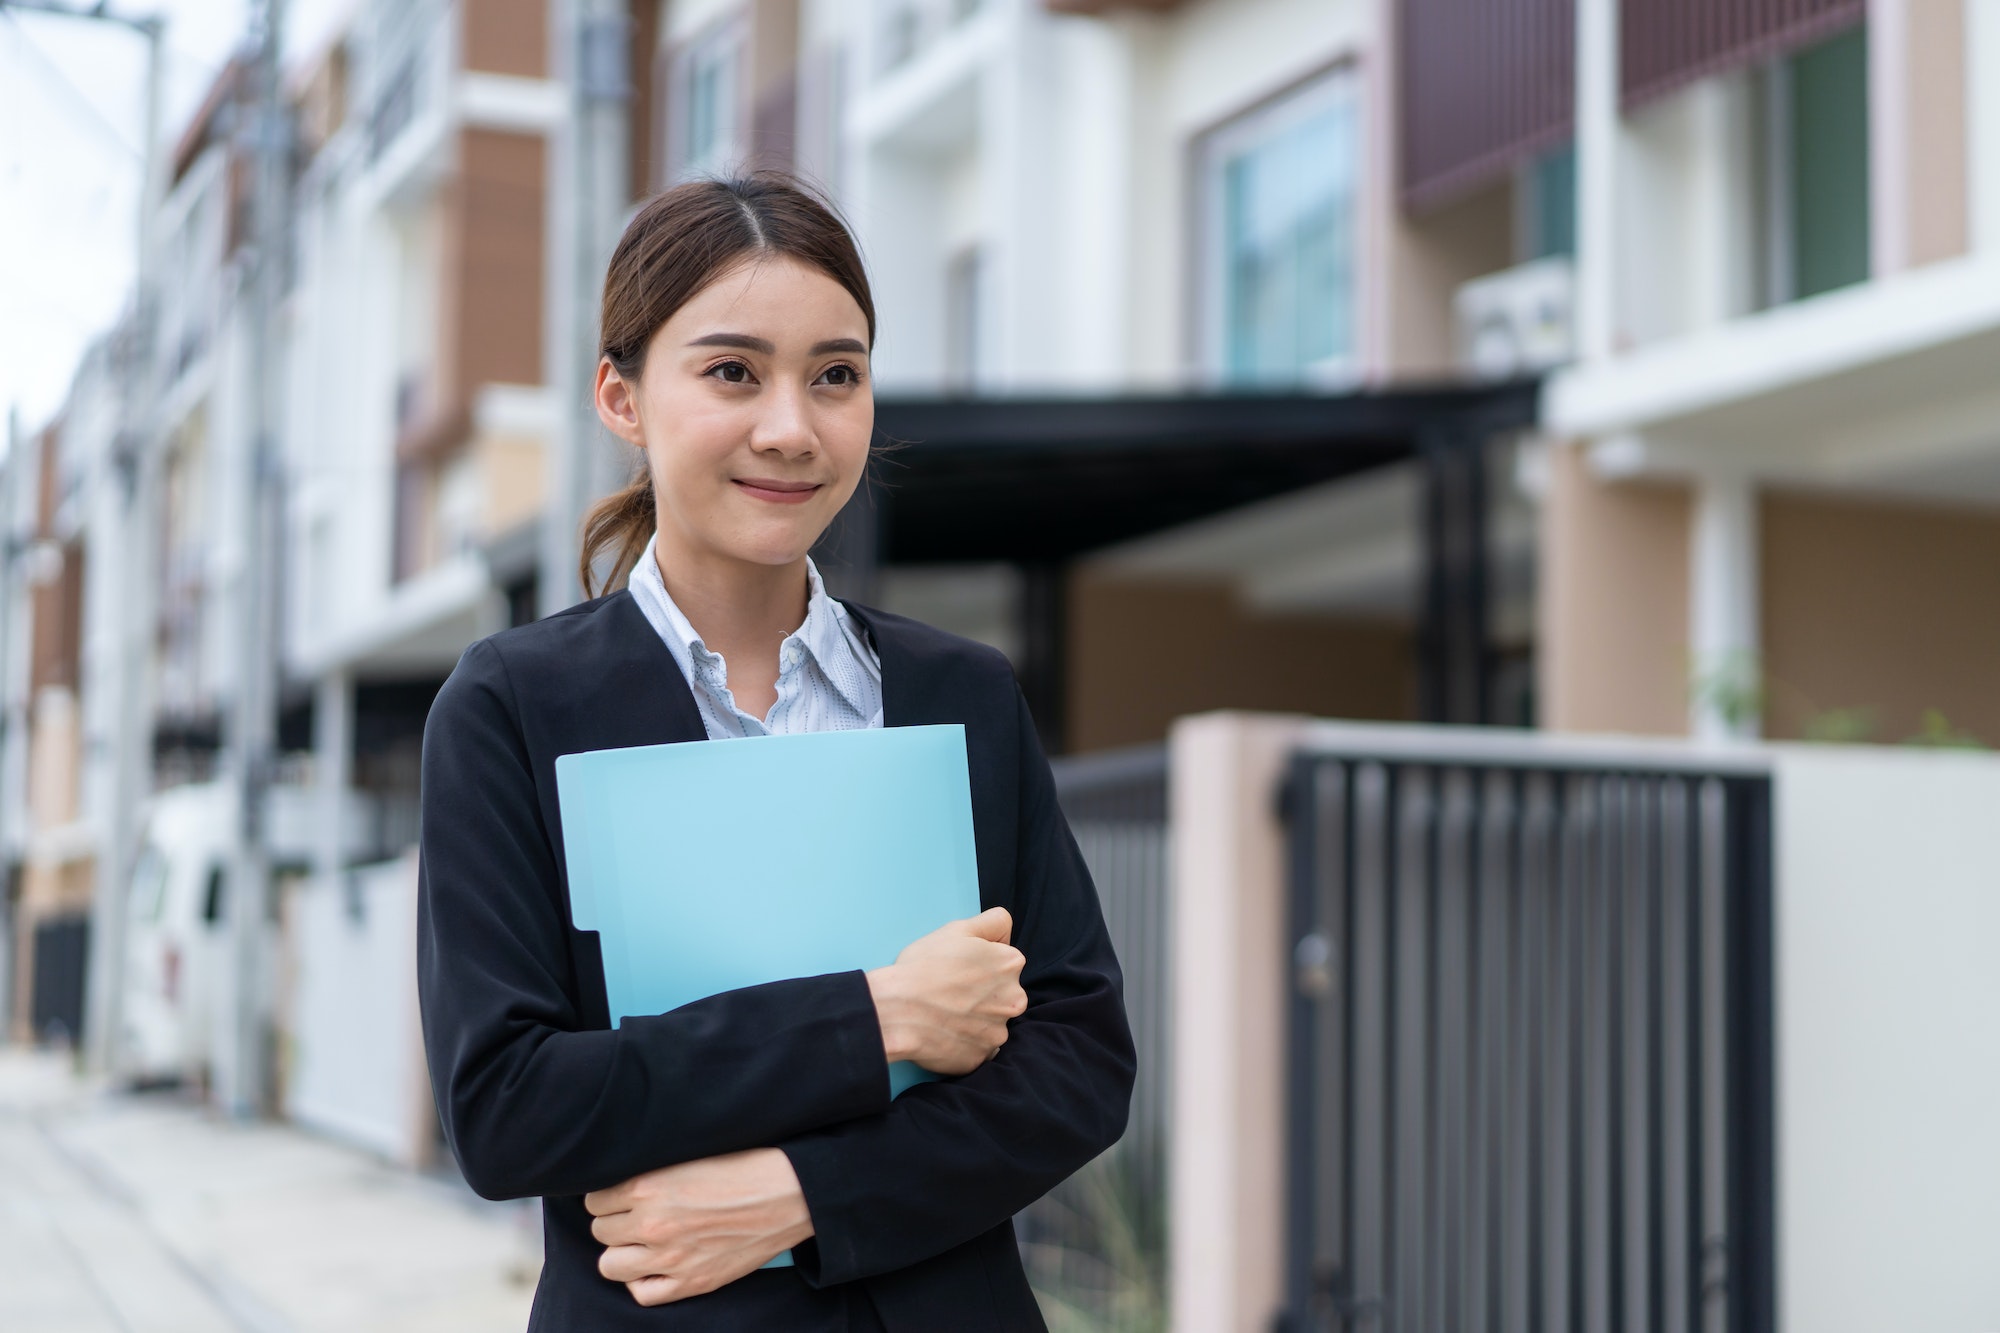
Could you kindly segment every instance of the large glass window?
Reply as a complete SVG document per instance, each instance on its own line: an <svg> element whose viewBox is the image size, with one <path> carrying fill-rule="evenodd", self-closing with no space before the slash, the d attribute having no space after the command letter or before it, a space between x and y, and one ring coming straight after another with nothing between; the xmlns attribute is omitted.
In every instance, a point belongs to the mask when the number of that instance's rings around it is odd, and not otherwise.
<svg viewBox="0 0 2000 1333"><path fill-rule="evenodd" d="M743 51L743 26L733 23L691 45L680 64L678 108L680 127L675 178L721 175L739 165L741 132L739 127L741 96L739 82Z"/></svg>
<svg viewBox="0 0 2000 1333"><path fill-rule="evenodd" d="M1870 274L1870 212L1867 29L1860 25L1766 66L1762 73L1764 221L1763 268L1764 304L1780 304L1867 280Z"/></svg>
<svg viewBox="0 0 2000 1333"><path fill-rule="evenodd" d="M1354 219L1358 169L1357 109L1351 74L1341 69L1210 134L1202 153L1207 291L1203 321L1209 369L1228 384L1277 385L1333 380L1351 372L1355 356Z"/></svg>
<svg viewBox="0 0 2000 1333"><path fill-rule="evenodd" d="M1865 27L1858 27L1793 57L1789 70L1791 159L1792 285L1795 296L1804 297L1862 281L1869 276L1870 247L1869 212L1867 43Z"/></svg>

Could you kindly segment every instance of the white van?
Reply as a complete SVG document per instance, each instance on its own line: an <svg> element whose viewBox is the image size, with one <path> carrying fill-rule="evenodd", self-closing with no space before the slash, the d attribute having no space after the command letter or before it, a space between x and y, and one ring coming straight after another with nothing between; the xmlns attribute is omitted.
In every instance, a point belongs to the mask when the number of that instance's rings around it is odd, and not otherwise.
<svg viewBox="0 0 2000 1333"><path fill-rule="evenodd" d="M179 786L156 793L148 802L130 891L117 1068L135 1084L207 1081L215 1022L212 1006L228 951L228 882L238 804L233 784L217 782ZM302 873L314 853L321 796L308 788L282 786L271 789L268 819L275 875ZM351 856L367 848L375 836L373 805L360 793L349 792L343 819L343 840Z"/></svg>

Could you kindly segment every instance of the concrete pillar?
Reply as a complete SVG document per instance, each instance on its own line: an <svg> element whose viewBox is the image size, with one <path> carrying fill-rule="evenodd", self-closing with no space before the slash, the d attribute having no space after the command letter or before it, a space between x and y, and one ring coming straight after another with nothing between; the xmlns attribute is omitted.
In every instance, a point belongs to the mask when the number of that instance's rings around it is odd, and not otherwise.
<svg viewBox="0 0 2000 1333"><path fill-rule="evenodd" d="M1586 363L1603 360L1615 352L1618 305L1616 283L1618 166L1621 119L1619 110L1618 0L1577 0L1575 143L1577 156L1576 301L1575 309L1577 360Z"/></svg>
<svg viewBox="0 0 2000 1333"><path fill-rule="evenodd" d="M2000 78L1994 75L2000 68L2000 0L1965 0L1965 74L1971 249L1991 254L2000 253Z"/></svg>
<svg viewBox="0 0 2000 1333"><path fill-rule="evenodd" d="M1284 1113L1287 979L1285 845L1274 796L1303 719L1215 713L1180 720L1170 734L1173 1014L1170 1162L1171 1328L1209 1333L1268 1333L1282 1302L1285 1204Z"/></svg>
<svg viewBox="0 0 2000 1333"><path fill-rule="evenodd" d="M1697 738L1712 739L1759 735L1761 719L1759 648L1759 581L1757 499L1754 481L1745 475L1717 469L1706 472L1696 479L1690 547L1689 614L1691 668L1695 687L1691 692L1690 730Z"/></svg>

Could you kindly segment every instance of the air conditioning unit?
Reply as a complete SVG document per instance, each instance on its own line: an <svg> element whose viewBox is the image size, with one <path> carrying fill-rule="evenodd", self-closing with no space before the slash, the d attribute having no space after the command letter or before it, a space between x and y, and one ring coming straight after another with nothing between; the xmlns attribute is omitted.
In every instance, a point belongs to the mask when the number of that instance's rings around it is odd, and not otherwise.
<svg viewBox="0 0 2000 1333"><path fill-rule="evenodd" d="M1534 375L1568 362L1573 356L1573 266L1569 257L1559 256L1534 261L1465 283L1455 292L1454 309L1460 369L1476 378L1496 381Z"/></svg>

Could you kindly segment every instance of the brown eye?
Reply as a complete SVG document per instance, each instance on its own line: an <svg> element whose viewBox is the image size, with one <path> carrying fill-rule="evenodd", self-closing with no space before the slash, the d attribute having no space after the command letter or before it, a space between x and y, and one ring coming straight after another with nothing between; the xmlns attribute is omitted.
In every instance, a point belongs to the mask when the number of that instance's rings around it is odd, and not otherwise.
<svg viewBox="0 0 2000 1333"><path fill-rule="evenodd" d="M711 368L707 373L731 384L748 384L751 379L748 367L740 362L728 361Z"/></svg>
<svg viewBox="0 0 2000 1333"><path fill-rule="evenodd" d="M849 365L834 365L823 372L822 379L833 387L848 387L858 382L857 372Z"/></svg>

